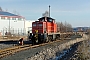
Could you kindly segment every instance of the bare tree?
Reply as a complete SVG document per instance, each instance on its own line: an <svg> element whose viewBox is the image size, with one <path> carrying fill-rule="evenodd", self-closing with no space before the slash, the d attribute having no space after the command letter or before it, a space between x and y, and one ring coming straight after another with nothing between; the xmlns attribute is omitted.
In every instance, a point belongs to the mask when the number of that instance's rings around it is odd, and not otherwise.
<svg viewBox="0 0 90 60"><path fill-rule="evenodd" d="M58 32L71 32L72 31L72 27L71 24L67 23L68 22L63 23L61 22L57 22L57 24L58 30L57 28Z"/></svg>

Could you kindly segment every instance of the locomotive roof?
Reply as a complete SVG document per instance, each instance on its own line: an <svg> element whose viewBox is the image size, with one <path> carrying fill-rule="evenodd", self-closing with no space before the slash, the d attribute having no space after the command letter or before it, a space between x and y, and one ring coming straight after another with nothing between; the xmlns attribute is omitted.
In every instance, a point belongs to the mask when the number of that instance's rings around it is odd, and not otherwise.
<svg viewBox="0 0 90 60"><path fill-rule="evenodd" d="M42 18L37 19L40 20L45 19L45 17L40 17ZM49 19L56 20L50 17L46 17L48 19Z"/></svg>

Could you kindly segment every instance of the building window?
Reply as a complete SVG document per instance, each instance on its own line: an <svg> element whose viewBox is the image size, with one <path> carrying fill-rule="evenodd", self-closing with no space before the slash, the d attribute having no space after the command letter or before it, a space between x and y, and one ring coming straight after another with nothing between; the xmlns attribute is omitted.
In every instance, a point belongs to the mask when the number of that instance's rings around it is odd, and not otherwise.
<svg viewBox="0 0 90 60"><path fill-rule="evenodd" d="M7 20L10 20L10 17L7 17Z"/></svg>
<svg viewBox="0 0 90 60"><path fill-rule="evenodd" d="M5 19L5 17L1 17L1 19Z"/></svg>
<svg viewBox="0 0 90 60"><path fill-rule="evenodd" d="M12 20L16 20L16 18L12 18Z"/></svg>
<svg viewBox="0 0 90 60"><path fill-rule="evenodd" d="M20 18L18 18L18 20L23 20Z"/></svg>

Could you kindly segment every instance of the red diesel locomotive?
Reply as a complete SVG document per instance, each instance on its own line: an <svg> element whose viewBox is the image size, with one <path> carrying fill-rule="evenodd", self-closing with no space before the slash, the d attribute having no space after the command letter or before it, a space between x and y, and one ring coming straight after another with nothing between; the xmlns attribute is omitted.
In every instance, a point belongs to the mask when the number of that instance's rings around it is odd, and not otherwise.
<svg viewBox="0 0 90 60"><path fill-rule="evenodd" d="M33 22L32 25L32 33L30 33L29 38L30 40L31 38L32 44L40 44L40 43L52 41L58 39L56 38L60 38L60 33L57 33L57 24L55 23L55 19L54 19L50 17L42 17L38 19L38 21Z"/></svg>
<svg viewBox="0 0 90 60"><path fill-rule="evenodd" d="M47 33L56 33L57 31L57 24L55 23L55 19L53 19L49 17L44 17L37 19L40 21L36 21L32 23L32 33L35 33L35 30L38 30L38 33L42 34Z"/></svg>

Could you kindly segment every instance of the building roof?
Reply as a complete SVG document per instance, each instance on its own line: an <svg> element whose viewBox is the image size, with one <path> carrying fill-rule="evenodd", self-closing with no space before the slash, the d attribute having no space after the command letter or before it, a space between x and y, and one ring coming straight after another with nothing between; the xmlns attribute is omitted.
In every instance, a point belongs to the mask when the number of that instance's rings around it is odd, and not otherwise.
<svg viewBox="0 0 90 60"><path fill-rule="evenodd" d="M19 16L8 12L2 11L0 11L0 15L7 16Z"/></svg>

